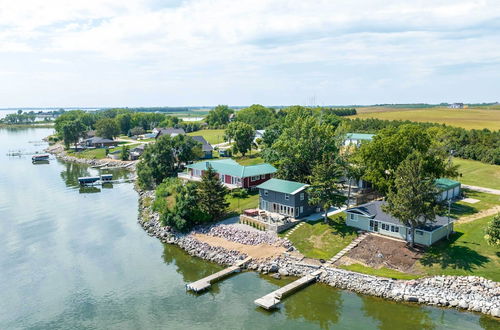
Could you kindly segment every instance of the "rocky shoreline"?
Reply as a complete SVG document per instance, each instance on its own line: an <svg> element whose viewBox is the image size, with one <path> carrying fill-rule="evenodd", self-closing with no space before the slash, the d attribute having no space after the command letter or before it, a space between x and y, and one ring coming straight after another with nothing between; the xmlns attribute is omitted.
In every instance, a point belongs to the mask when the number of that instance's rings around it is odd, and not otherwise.
<svg viewBox="0 0 500 330"><path fill-rule="evenodd" d="M265 274L273 273L272 277L291 276L300 277L313 272L321 268L325 272L320 276L319 281L336 288L348 290L363 294L370 295L395 301L401 301L473 311L500 318L500 283L475 276L440 276L428 277L415 280L398 280L368 275L340 269L311 264L286 253L276 258L253 260L246 266L248 270L256 271ZM237 261L245 259L247 255L235 250L228 250L221 247L217 247L201 242L189 234L185 235L174 232L167 226L162 226L159 220L159 214L152 211L150 206L154 198L154 191L142 191L136 187L139 197L139 223L148 234L157 238L164 243L175 244L186 251L189 255L223 265L234 265ZM193 233L204 233L209 235L222 237L228 240L251 245L263 243L282 246L293 252L294 248L288 240L273 238L265 232L257 234L252 232L229 230L223 227L211 226L197 229ZM100 160L84 159L66 155L61 145L50 146L46 151L55 155L62 160L81 163L93 166L109 163L111 160ZM112 161L118 165L128 164L131 162ZM136 165L126 168L134 171Z"/></svg>
<svg viewBox="0 0 500 330"><path fill-rule="evenodd" d="M440 276L428 277L415 280L398 280L362 274L337 268L333 268L310 264L285 253L284 255L273 259L253 260L247 265L247 269L265 274L273 273L273 277L290 276L300 277L322 268L325 272L320 276L319 281L333 287L352 291L395 301L402 301L444 307L450 307L482 313L500 318L500 284L496 282L475 276ZM145 191L139 191L140 218L139 223L150 236L155 236L165 243L176 244L192 256L197 257L223 265L232 265L248 256L237 251L230 251L220 247L214 247L199 241L190 235L180 235L175 233L169 228L161 225L159 221L159 215L151 211L144 201L154 198L154 192ZM261 241L253 233L243 231L224 237L229 240L239 241L240 236L254 235L253 239L258 245ZM227 229L222 228L216 229L216 225L194 231L218 236ZM274 243L281 244L293 250L292 244L283 240Z"/></svg>

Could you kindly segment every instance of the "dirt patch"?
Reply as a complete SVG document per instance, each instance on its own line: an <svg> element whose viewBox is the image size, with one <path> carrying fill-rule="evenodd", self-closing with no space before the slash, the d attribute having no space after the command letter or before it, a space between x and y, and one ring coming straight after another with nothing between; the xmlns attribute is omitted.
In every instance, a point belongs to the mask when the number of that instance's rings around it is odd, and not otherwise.
<svg viewBox="0 0 500 330"><path fill-rule="evenodd" d="M458 219L457 223L465 223L473 221L482 218L492 215L494 215L500 212L500 207L496 206L495 207L488 209L472 215L463 217Z"/></svg>
<svg viewBox="0 0 500 330"><path fill-rule="evenodd" d="M246 254L254 259L263 259L271 257L276 257L287 251L284 247L278 247L267 244L251 245L247 245L235 242L229 241L223 238L219 237L211 236L203 234L194 234L193 236L200 241L209 244L209 245L222 247L229 250L235 250Z"/></svg>
<svg viewBox="0 0 500 330"><path fill-rule="evenodd" d="M414 273L414 268L415 264L421 257L423 253L423 250L418 248L410 249L405 242L389 239L373 235L369 235L354 248L343 258L339 260L339 264L351 264L357 262L363 265L378 269L384 267L394 269L403 272Z"/></svg>

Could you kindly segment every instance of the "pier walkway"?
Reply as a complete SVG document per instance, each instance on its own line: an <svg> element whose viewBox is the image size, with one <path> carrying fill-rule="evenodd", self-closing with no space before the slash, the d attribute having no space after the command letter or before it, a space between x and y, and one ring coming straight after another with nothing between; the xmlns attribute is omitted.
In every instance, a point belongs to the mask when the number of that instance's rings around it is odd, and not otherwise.
<svg viewBox="0 0 500 330"><path fill-rule="evenodd" d="M205 290L209 288L214 283L235 272L239 272L243 266L250 262L252 259L251 257L247 257L247 258L237 263L236 264L218 272L192 283L186 284L186 289L196 292L200 292Z"/></svg>
<svg viewBox="0 0 500 330"><path fill-rule="evenodd" d="M276 307L280 303L282 299L296 291L302 288L311 283L316 281L317 277L324 271L322 270L318 270L301 278L285 286L262 297L254 301L255 304L263 308L268 310Z"/></svg>

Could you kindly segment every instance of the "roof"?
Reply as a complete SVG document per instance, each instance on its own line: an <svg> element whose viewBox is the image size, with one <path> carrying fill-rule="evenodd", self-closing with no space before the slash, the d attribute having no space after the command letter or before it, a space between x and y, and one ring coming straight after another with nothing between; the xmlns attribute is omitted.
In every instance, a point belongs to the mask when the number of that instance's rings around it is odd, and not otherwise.
<svg viewBox="0 0 500 330"><path fill-rule="evenodd" d="M184 129L180 128L157 128L158 132L156 136L157 137L161 136L162 135L176 136L177 135L184 135L185 133Z"/></svg>
<svg viewBox="0 0 500 330"><path fill-rule="evenodd" d="M301 191L308 186L307 184L291 181L273 178L257 186L257 188L279 192L293 195Z"/></svg>
<svg viewBox="0 0 500 330"><path fill-rule="evenodd" d="M440 178L435 180L435 185L436 185L438 189L442 190L442 191L451 189L455 187L460 185L460 182L446 178Z"/></svg>
<svg viewBox="0 0 500 330"><path fill-rule="evenodd" d="M382 210L382 205L387 203L383 201L372 201L372 202L361 205L357 207L351 208L345 211L345 212L349 213L360 214L371 218L375 220L394 224L399 225L404 225L400 220L387 213ZM448 224L448 218L443 216L436 216L436 222L427 224L425 227L417 228L428 231L432 231L438 228ZM451 218L450 221L454 221Z"/></svg>
<svg viewBox="0 0 500 330"><path fill-rule="evenodd" d="M89 142L94 144L99 143L112 143L116 141L108 139L107 139L100 137L94 136L96 137L94 137L84 140L84 142Z"/></svg>
<svg viewBox="0 0 500 330"><path fill-rule="evenodd" d="M255 165L245 166L239 164L235 161L231 159L224 159L220 160L216 160L204 161L192 164L187 166L187 168L201 170L206 170L210 165L217 173L224 174L242 178L259 175L274 173L278 170L275 167L267 163Z"/></svg>
<svg viewBox="0 0 500 330"><path fill-rule="evenodd" d="M202 145L202 151L205 152L212 151L213 149L213 148L206 140L203 136L191 136L194 140L201 143Z"/></svg>
<svg viewBox="0 0 500 330"><path fill-rule="evenodd" d="M359 140L372 140L372 138L376 135L374 134L356 133L347 133L346 138L346 139Z"/></svg>

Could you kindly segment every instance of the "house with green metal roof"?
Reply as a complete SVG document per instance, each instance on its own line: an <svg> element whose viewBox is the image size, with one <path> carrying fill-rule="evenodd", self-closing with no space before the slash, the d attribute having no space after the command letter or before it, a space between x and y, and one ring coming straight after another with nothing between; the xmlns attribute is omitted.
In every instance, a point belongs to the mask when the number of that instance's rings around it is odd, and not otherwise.
<svg viewBox="0 0 500 330"><path fill-rule="evenodd" d="M446 178L440 178L435 180L435 184L439 191L439 195L438 200L441 201L449 200L454 199L459 197L461 192L461 183L457 181Z"/></svg>
<svg viewBox="0 0 500 330"><path fill-rule="evenodd" d="M276 213L293 218L302 218L318 211L318 207L314 205L310 205L308 201L307 184L291 181L273 178L257 186L259 190L259 209L269 212Z"/></svg>
<svg viewBox="0 0 500 330"><path fill-rule="evenodd" d="M343 145L348 146L353 145L358 146L362 143L367 141L371 141L375 135L375 134L355 133L346 133L346 138Z"/></svg>
<svg viewBox="0 0 500 330"><path fill-rule="evenodd" d="M203 173L205 171L210 167L217 173L221 182L229 188L252 188L272 178L273 174L278 170L275 167L267 163L247 166L241 165L232 159L222 159L218 160L210 160L198 162L187 166L187 172L178 174L178 178L195 181L200 181Z"/></svg>

